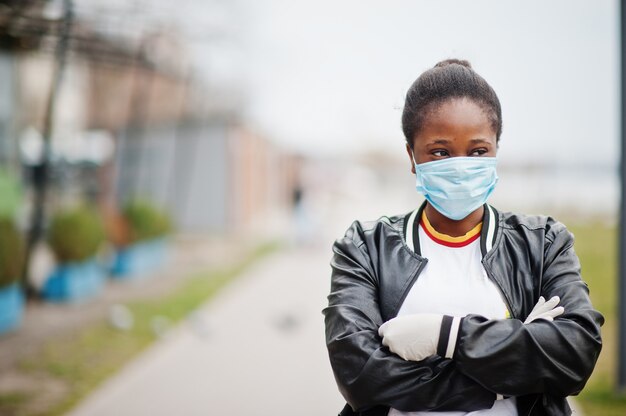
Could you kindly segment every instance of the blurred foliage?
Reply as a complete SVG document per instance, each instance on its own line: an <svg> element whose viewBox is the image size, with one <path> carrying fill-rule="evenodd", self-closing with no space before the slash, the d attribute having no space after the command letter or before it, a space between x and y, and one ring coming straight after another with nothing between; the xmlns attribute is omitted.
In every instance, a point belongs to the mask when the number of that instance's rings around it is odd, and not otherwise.
<svg viewBox="0 0 626 416"><path fill-rule="evenodd" d="M25 34L17 35L6 33L6 28L2 27L0 29L0 50L13 51L25 51L37 49L41 43L42 36Z"/></svg>
<svg viewBox="0 0 626 416"><path fill-rule="evenodd" d="M14 222L11 218L4 217L0 217L0 288L7 286L19 280L21 276L24 258L24 239Z"/></svg>
<svg viewBox="0 0 626 416"><path fill-rule="evenodd" d="M0 0L0 50L20 52L38 49L41 45L44 38L44 34L51 25L48 25L44 19L34 19L28 17L41 13L41 8L44 7L45 1L37 0Z"/></svg>
<svg viewBox="0 0 626 416"><path fill-rule="evenodd" d="M104 228L96 209L88 206L80 206L75 208L58 212L53 218L51 223L48 237L48 241L56 257L59 262L72 262L83 261L95 255L105 238Z"/></svg>
<svg viewBox="0 0 626 416"><path fill-rule="evenodd" d="M144 200L136 200L127 204L123 209L123 214L128 226L128 242L132 244L138 242L163 237L170 233L172 229L172 223L169 215L149 202Z"/></svg>
<svg viewBox="0 0 626 416"><path fill-rule="evenodd" d="M22 196L22 192L20 184L16 177L3 169L0 169L0 217L5 217L14 218L20 207Z"/></svg>
<svg viewBox="0 0 626 416"><path fill-rule="evenodd" d="M617 257L616 253L618 238L617 227L599 223L589 223L575 226L567 226L575 234L575 249L581 261L582 276L589 286L591 299L595 308L599 310L604 316L606 321L602 328L603 348L592 376L576 401L580 404L585 415L593 416L597 415L608 416L626 415L626 396L616 391L617 368L617 344L618 340L617 317Z"/></svg>

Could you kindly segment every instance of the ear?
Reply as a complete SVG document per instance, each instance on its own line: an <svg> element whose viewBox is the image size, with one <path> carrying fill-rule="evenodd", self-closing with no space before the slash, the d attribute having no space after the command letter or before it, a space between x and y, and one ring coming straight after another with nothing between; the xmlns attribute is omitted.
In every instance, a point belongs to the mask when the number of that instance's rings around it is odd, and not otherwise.
<svg viewBox="0 0 626 416"><path fill-rule="evenodd" d="M415 173L414 157L413 152L411 148L407 142L406 144L406 148L409 159L410 161L411 171L414 175L416 172Z"/></svg>

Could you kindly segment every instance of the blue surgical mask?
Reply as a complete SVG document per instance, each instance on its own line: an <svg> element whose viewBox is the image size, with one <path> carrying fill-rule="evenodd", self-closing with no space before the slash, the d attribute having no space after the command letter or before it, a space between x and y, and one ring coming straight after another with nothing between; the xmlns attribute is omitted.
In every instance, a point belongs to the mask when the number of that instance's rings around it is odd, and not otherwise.
<svg viewBox="0 0 626 416"><path fill-rule="evenodd" d="M496 169L497 157L452 157L444 159L419 164L415 164L416 176L416 188L438 212L450 219L461 220L484 204L493 191L498 180Z"/></svg>

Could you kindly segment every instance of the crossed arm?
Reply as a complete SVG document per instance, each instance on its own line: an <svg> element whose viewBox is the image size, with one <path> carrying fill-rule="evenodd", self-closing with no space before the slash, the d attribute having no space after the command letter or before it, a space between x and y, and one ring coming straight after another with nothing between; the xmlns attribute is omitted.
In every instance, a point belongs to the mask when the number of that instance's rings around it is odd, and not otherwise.
<svg viewBox="0 0 626 416"><path fill-rule="evenodd" d="M432 356L420 362L406 361L382 345L382 340L377 331L383 322L377 301L378 293L376 280L368 264L369 260L364 252L356 246L349 236L337 241L333 247L331 291L328 297L329 304L324 310L326 330L326 339L330 360L340 392L354 410L364 410L377 405L384 405L403 410L477 410L491 407L497 395L458 371L454 361Z"/></svg>
<svg viewBox="0 0 626 416"><path fill-rule="evenodd" d="M418 313L394 318L384 323L379 328L378 333L382 338L382 344L390 349L394 353L406 360L419 361L436 354L445 358L453 359L461 318L446 315L429 313ZM539 319L543 319L552 322L554 318L564 313L564 308L558 305L560 300L557 295L547 301L541 296L538 302L523 323L528 324Z"/></svg>
<svg viewBox="0 0 626 416"><path fill-rule="evenodd" d="M492 320L476 315L468 315L460 321L452 359L430 354L424 359L415 361L405 360L385 347L378 330L383 323L377 302L377 283L366 252L356 246L349 236L337 241L333 248L331 292L329 296L329 306L325 308L326 338L330 359L340 390L353 409L363 410L376 405L384 405L407 411L426 410L477 410L491 407L497 394L516 395L547 393L562 397L579 392L591 373L601 347L599 331L603 318L592 308L588 298L586 285L580 279L578 260L571 246L571 235L565 230L555 236L551 248L546 251L543 294L547 297L558 296L565 312L553 321L542 319L525 324L518 319Z"/></svg>

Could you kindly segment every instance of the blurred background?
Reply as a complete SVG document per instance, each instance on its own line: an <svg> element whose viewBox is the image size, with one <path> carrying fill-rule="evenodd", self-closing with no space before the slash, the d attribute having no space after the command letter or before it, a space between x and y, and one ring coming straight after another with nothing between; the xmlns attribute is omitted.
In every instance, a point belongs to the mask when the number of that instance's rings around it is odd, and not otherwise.
<svg viewBox="0 0 626 416"><path fill-rule="evenodd" d="M620 150L620 82L619 3L615 0L496 1L488 0L301 1L253 0L0 0L0 415L284 414L336 414L344 404L334 382L326 354L321 311L329 288L331 245L353 221L406 213L420 204L399 123L407 89L419 74L445 58L466 59L496 90L503 107L503 132L498 153L500 182L490 201L497 209L556 216L572 230L594 304L607 318L604 350L591 381L575 403L581 415L626 415L626 399L616 390L616 256Z"/></svg>

